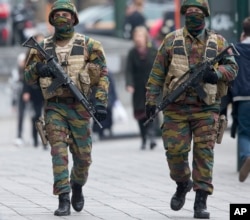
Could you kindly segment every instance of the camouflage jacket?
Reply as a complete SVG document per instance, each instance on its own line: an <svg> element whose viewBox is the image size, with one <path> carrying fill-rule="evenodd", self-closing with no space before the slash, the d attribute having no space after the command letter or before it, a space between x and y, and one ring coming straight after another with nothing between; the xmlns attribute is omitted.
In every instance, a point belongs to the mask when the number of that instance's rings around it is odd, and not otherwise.
<svg viewBox="0 0 250 220"><path fill-rule="evenodd" d="M99 65L101 70L100 73L100 79L97 85L96 86L96 96L95 94L96 101L96 105L98 105L107 106L108 98L108 86L109 88L108 72L106 62L105 54L102 46L101 43L89 37L85 36L85 44L87 45L83 45L81 46L86 46L87 54L88 52L88 62L90 62ZM28 55L25 67L24 76L25 81L29 84L39 84L39 76L36 69L36 64L37 62L41 62L45 61L43 59L35 49L31 49ZM44 41L40 43L43 48L44 46ZM83 62L85 62L84 59Z"/></svg>
<svg viewBox="0 0 250 220"><path fill-rule="evenodd" d="M156 56L146 87L146 104L155 105L157 98L162 92L164 85L165 80L169 70L173 55L173 43L176 35L176 31L170 33L164 38ZM195 38L189 34L185 27L184 28L183 33L185 41L185 45L187 52L188 56L189 68L203 61L204 49L208 36L211 32L205 29L202 33ZM237 73L238 67L233 56L229 56L224 58L219 64L216 72L219 76L219 80L222 80L226 82L230 82L236 77ZM217 43L218 53L220 53L224 48L228 46L228 43L223 36L217 34Z"/></svg>

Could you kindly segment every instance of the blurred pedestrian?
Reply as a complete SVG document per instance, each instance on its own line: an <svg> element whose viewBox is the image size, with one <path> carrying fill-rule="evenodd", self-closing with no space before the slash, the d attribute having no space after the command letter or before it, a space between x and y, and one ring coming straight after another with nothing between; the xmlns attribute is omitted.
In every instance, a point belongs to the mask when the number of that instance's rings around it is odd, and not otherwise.
<svg viewBox="0 0 250 220"><path fill-rule="evenodd" d="M156 121L150 123L146 126L143 125L146 120L145 105L145 96L146 90L145 86L157 52L157 50L152 44L147 28L143 26L139 26L135 28L133 35L133 47L129 50L127 58L126 75L126 90L132 94L132 102L134 118L137 120L139 126L140 134L142 141L141 145L141 149L145 149L147 140L151 141L150 142L150 149L153 149L156 145L155 139L156 135Z"/></svg>
<svg viewBox="0 0 250 220"><path fill-rule="evenodd" d="M55 70L48 66L46 61L36 49L31 49L28 58L25 69L25 79L29 85L39 83L42 90L43 96L46 101L44 117L45 125L45 133L51 147L51 152L53 167L53 174L54 178L53 191L54 195L58 195L59 204L57 210L55 210L54 215L59 216L66 216L70 215L70 203L75 211L80 212L84 206L84 198L82 188L87 181L89 170L92 160L91 156L92 146L90 116L86 109L73 94L67 85L60 86L52 93L47 92L48 88L54 80ZM64 70L80 91L88 98L91 91L91 87L96 86L95 118L100 121L105 120L107 113L108 92L109 82L105 56L103 48L100 42L89 37L75 32L73 27L79 23L77 11L74 4L69 0L58 0L53 3L49 16L49 23L56 28L53 35L46 37L40 45L47 53L53 55L56 61ZM68 170L69 161L68 152L72 153L73 162L73 166L70 173ZM72 190L71 202L69 196Z"/></svg>
<svg viewBox="0 0 250 220"><path fill-rule="evenodd" d="M226 95L222 97L221 101L220 114L221 115L225 115L228 119L228 108L231 103L232 105L232 94L231 89L232 85L230 84L228 88L227 94Z"/></svg>
<svg viewBox="0 0 250 220"><path fill-rule="evenodd" d="M118 99L118 98L115 86L115 81L113 77L113 75L109 70L109 74L108 76L110 84L109 87L108 96L107 115L106 119L101 122L103 128L101 128L95 123L93 123L93 127L92 128L93 132L97 134L99 139L104 139L108 137L112 137L113 135L112 127L114 122L113 121L113 108L115 103ZM93 91L92 96L94 98L95 92L95 91ZM93 101L94 103L95 101L95 99L93 98Z"/></svg>
<svg viewBox="0 0 250 220"><path fill-rule="evenodd" d="M35 19L36 9L33 2L29 0L25 0L23 1L14 1L14 3L12 9L12 24L13 36L12 40L14 45L19 45L27 39L27 33L25 32L27 28L30 28L35 26Z"/></svg>
<svg viewBox="0 0 250 220"><path fill-rule="evenodd" d="M24 79L23 84L24 84L22 94L22 98L26 103L30 102L31 103L32 111L31 113L33 114L31 118L32 126L32 131L33 143L34 147L38 147L39 143L38 138L38 132L35 124L38 119L42 116L42 112L44 103L44 101L41 90L38 84L30 85L27 84L25 80ZM38 42L42 42L44 38L43 34L37 33L39 34L37 34L33 36L36 40ZM47 149L47 146L43 145L44 149Z"/></svg>
<svg viewBox="0 0 250 220"><path fill-rule="evenodd" d="M227 56L222 58L217 66L204 73L202 82L199 83L206 90L206 98L200 99L196 90L191 87L173 102L168 105L163 111L164 118L162 128L162 136L171 179L175 181L177 186L176 191L171 199L170 205L173 210L178 211L184 206L186 194L193 188L196 193L194 204L194 218L201 218L206 219L210 218L210 214L207 210L207 196L212 194L214 187L212 183L214 158L214 148L217 135L219 120L220 102L221 96L225 95L227 83L235 78L237 71L237 65L233 56ZM164 39L159 49L147 83L146 102L146 110L148 118L156 112L156 101L159 94L163 93L163 99L176 89L176 84L180 85L185 79L184 75L190 68L194 67L198 64L214 57L228 46L228 44L224 37L205 28L205 18L210 16L209 4L207 0L184 0L181 7L180 11L185 17L185 26L175 31L168 34ZM191 150L191 143L193 143L192 171L189 165L189 153ZM225 91L223 95L221 91Z"/></svg>
<svg viewBox="0 0 250 220"><path fill-rule="evenodd" d="M26 100L23 99L24 78L23 74L24 70L26 54L24 52L20 54L19 54L17 58L17 73L18 73L17 77L17 81L14 86L12 86L15 90L11 91L17 95L15 95L12 97L14 98L12 104L17 107L17 137L14 142L15 146L19 146L23 145L23 125L25 113L26 105Z"/></svg>
<svg viewBox="0 0 250 220"><path fill-rule="evenodd" d="M139 26L146 26L146 19L143 13L144 5L144 0L131 0L133 1L129 4L128 5L126 9L124 23L124 28L123 37L126 39L132 39L133 32L136 27Z"/></svg>
<svg viewBox="0 0 250 220"><path fill-rule="evenodd" d="M19 76L18 82L16 86L19 87L18 91L16 90L12 92L18 93L17 94L17 114L18 118L17 123L17 137L15 141L15 145L20 146L24 144L23 137L23 131L25 115L26 111L28 110L30 114L34 114L31 117L32 136L33 140L33 147L37 147L39 143L38 138L38 134L35 126L35 122L41 115L43 107L43 99L42 94L40 89L41 88L36 85L31 85L33 86L27 85L27 84L24 79L24 70L26 58L27 54L24 52L18 55L18 78ZM34 38L39 42L43 40L43 35L39 33L39 34L34 35ZM43 147L46 148L46 146Z"/></svg>
<svg viewBox="0 0 250 220"><path fill-rule="evenodd" d="M242 31L240 42L236 44L236 48L241 55L236 57L236 60L239 66L239 70L237 76L233 82L232 90L233 104L233 118L234 122L237 126L237 129L231 127L237 131L238 138L237 141L237 145L239 153L240 164L239 177L239 182L244 182L248 176L250 171L250 110L250 62L249 64L250 56L250 17L246 17L243 22L243 33Z"/></svg>
<svg viewBox="0 0 250 220"><path fill-rule="evenodd" d="M157 47L160 46L161 43L165 36L169 33L175 30L174 17L174 12L170 11L166 11L165 13L164 11L162 18L158 19L151 27L149 31L151 37L155 43Z"/></svg>

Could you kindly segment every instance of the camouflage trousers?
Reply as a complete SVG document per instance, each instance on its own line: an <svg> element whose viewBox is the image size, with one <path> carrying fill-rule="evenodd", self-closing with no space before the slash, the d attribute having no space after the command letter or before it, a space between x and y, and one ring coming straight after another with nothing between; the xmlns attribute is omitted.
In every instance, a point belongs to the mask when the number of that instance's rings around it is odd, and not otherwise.
<svg viewBox="0 0 250 220"><path fill-rule="evenodd" d="M170 177L177 182L187 181L192 176L194 184L194 190L201 189L206 191L211 195L213 191L212 178L214 159L214 149L217 132L219 114L219 105L207 106L202 102L198 101L198 97L186 97L186 99L177 103L174 103L168 106L164 113L164 122L162 126L162 136L167 160L170 171ZM191 150L191 143L193 143L192 168L192 172L189 165L189 153Z"/></svg>
<svg viewBox="0 0 250 220"><path fill-rule="evenodd" d="M45 127L49 142L51 146L51 154L52 158L54 182L53 189L53 193L56 195L71 191L70 181L83 185L87 182L89 168L92 161L91 156L92 142L91 138L89 117L83 107L79 104L74 104L68 105L60 103L48 103L45 110ZM68 154L69 150L72 153L73 166L69 175L68 167L69 163Z"/></svg>

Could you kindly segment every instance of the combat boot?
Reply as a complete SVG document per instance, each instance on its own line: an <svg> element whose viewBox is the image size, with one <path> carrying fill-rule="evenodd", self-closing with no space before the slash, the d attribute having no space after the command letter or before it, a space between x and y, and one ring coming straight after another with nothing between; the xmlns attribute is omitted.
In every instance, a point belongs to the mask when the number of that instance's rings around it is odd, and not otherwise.
<svg viewBox="0 0 250 220"><path fill-rule="evenodd" d="M189 192L191 189L193 185L193 184L191 180L189 180L185 182L176 182L177 184L177 189L175 193L171 199L171 204L170 202L171 208L171 209L177 211L181 209L184 205L185 203L185 199L187 192Z"/></svg>
<svg viewBox="0 0 250 220"><path fill-rule="evenodd" d="M206 202L208 194L206 191L201 190L197 190L194 204L194 218L205 219L209 219L210 217L210 213L205 209L207 209Z"/></svg>
<svg viewBox="0 0 250 220"><path fill-rule="evenodd" d="M55 210L54 215L57 216L65 216L70 215L70 204L69 193L64 193L59 195L59 206L57 210Z"/></svg>
<svg viewBox="0 0 250 220"><path fill-rule="evenodd" d="M71 204L75 211L79 212L83 209L84 203L84 197L82 191L82 185L75 183L71 182L72 192Z"/></svg>

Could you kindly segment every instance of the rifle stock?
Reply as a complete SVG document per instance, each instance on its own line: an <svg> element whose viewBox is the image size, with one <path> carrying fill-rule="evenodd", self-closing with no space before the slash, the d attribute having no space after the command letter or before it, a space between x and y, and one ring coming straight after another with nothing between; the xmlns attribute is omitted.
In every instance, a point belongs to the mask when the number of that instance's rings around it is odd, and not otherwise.
<svg viewBox="0 0 250 220"><path fill-rule="evenodd" d="M200 81L201 83L203 77L203 73L210 69L212 69L214 65L220 61L224 56L239 56L239 52L238 52L233 44L231 44L222 51L214 58L212 60L208 60L199 64L193 68L189 69L184 75L184 76L188 74L190 74L189 75L188 79L183 82L177 87L167 96L163 99L163 100L156 108L156 110L154 114L144 122L144 126L153 121L158 114L158 113L164 109L171 103L172 103L184 93L187 89L191 87L194 88L200 98L202 99L206 97L206 94L200 84ZM227 50L232 49L232 54L229 54Z"/></svg>
<svg viewBox="0 0 250 220"><path fill-rule="evenodd" d="M55 58L47 53L39 44L33 37L31 37L25 41L22 45L25 47L33 48L37 50L43 57L47 62L47 65L51 68L52 72L54 78L52 84L46 90L50 93L54 92L57 88L63 85L69 86L68 87L74 96L83 106L93 119L96 124L101 128L103 128L101 124L97 119L94 114L96 112L94 108L88 100L86 96L83 94L81 92L67 74L59 63L56 62Z"/></svg>

